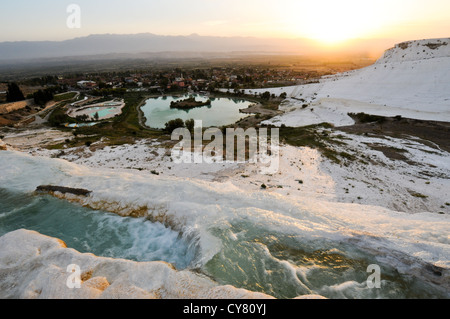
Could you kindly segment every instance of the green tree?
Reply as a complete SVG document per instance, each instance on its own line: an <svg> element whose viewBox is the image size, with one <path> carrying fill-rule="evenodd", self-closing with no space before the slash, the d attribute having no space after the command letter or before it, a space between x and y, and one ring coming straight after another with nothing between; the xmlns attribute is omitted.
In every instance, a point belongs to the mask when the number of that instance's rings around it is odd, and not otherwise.
<svg viewBox="0 0 450 319"><path fill-rule="evenodd" d="M192 132L194 129L195 123L194 119L190 119L185 121L185 126L188 130Z"/></svg>
<svg viewBox="0 0 450 319"><path fill-rule="evenodd" d="M170 120L169 122L165 123L165 131L169 133L170 133L174 132L172 131L178 128L183 128L185 127L185 123L184 122L181 118L176 118L178 119Z"/></svg>
<svg viewBox="0 0 450 319"><path fill-rule="evenodd" d="M68 118L67 115L63 114L51 114L48 121L50 125L56 127L68 122Z"/></svg>
<svg viewBox="0 0 450 319"><path fill-rule="evenodd" d="M208 87L208 91L212 93L216 91L217 87L216 84L210 84Z"/></svg>
<svg viewBox="0 0 450 319"><path fill-rule="evenodd" d="M51 89L47 89L43 90L39 90L33 94L33 96L35 104L40 105L44 105L48 102L52 100L54 97L53 93Z"/></svg>
<svg viewBox="0 0 450 319"><path fill-rule="evenodd" d="M268 91L267 91L263 93L261 97L262 99L269 100L271 96L270 92Z"/></svg>
<svg viewBox="0 0 450 319"><path fill-rule="evenodd" d="M25 100L25 98L22 92L17 84L13 82L8 84L8 89L6 97L7 102L15 102Z"/></svg>
<svg viewBox="0 0 450 319"><path fill-rule="evenodd" d="M170 90L171 91L175 92L180 90L180 89L179 85L175 84L172 84Z"/></svg>

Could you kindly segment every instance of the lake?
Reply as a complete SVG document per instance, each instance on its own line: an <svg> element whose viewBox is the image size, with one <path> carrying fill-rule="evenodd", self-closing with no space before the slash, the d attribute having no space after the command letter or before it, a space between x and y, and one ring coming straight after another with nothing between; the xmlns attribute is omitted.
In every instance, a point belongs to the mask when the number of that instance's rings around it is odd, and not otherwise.
<svg viewBox="0 0 450 319"><path fill-rule="evenodd" d="M183 96L172 96L153 98L148 99L141 108L146 119L146 126L159 129L163 129L168 121L179 118L185 121L189 119L199 120L203 120L203 127L218 127L235 123L241 119L249 116L249 114L240 113L239 110L247 108L254 103L243 99L222 97L208 97L200 95L193 95L197 101L204 101L211 100L211 105L186 110L170 108L170 102L177 101L186 99L192 95L185 95Z"/></svg>

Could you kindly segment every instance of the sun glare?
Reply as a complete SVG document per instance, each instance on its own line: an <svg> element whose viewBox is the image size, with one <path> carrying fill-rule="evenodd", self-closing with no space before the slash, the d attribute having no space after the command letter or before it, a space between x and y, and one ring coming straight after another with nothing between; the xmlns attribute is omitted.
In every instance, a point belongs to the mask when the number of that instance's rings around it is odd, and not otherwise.
<svg viewBox="0 0 450 319"><path fill-rule="evenodd" d="M373 33L379 26L379 18L374 10L368 7L366 2L358 0L345 0L341 1L329 0L319 0L315 1L309 1L293 3L294 10L291 11L290 27L292 32L301 36L317 40L325 44L334 44L355 38L367 36L369 33Z"/></svg>
<svg viewBox="0 0 450 319"><path fill-rule="evenodd" d="M346 25L334 23L328 23L321 25L317 25L314 29L309 31L309 37L313 39L318 40L326 44L335 44L343 41L348 40L357 36L357 33L351 25Z"/></svg>

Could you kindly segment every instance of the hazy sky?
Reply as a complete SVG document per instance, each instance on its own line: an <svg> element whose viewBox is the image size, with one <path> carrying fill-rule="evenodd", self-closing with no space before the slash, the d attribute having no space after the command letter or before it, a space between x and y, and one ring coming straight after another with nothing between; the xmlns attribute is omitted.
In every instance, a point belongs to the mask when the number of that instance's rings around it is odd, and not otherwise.
<svg viewBox="0 0 450 319"><path fill-rule="evenodd" d="M186 35L194 33L202 35L275 37L301 37L318 39L324 42L336 42L352 38L386 38L408 40L450 36L450 0L266 0L166 0L162 1L150 0L20 0L8 1L2 0L0 12L0 41L41 40L61 40L93 34L113 33L124 34L148 32L163 35ZM81 28L68 28L67 23L68 16L67 7L71 4L77 4L81 10Z"/></svg>

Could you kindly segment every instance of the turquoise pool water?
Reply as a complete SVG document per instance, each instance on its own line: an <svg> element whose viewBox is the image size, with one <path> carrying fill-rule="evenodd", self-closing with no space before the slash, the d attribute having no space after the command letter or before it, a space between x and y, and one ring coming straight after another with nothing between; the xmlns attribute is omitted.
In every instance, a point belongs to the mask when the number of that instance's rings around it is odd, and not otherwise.
<svg viewBox="0 0 450 319"><path fill-rule="evenodd" d="M69 123L64 126L71 128L84 127L93 126L99 123L95 122L92 122L94 123Z"/></svg>
<svg viewBox="0 0 450 319"><path fill-rule="evenodd" d="M254 103L242 99L230 98L209 98L211 101L211 105L186 110L170 109L170 102L186 99L189 95L177 97L173 96L153 98L148 99L145 104L141 107L146 119L146 125L153 128L162 129L168 121L178 118L185 120L191 119L203 121L203 127L219 127L225 125L229 125L234 123L241 119L249 116L249 114L240 113L239 110L247 108ZM194 95L197 101L207 101L208 97L198 95Z"/></svg>
<svg viewBox="0 0 450 319"><path fill-rule="evenodd" d="M15 192L0 188L0 236L8 232L23 228L37 231L45 235L62 239L70 247L82 252L88 252L99 256L129 259L139 261L151 261L162 260L173 264L179 269L195 268L220 284L233 286L267 293L278 298L292 298L299 295L315 293L331 298L371 298L449 298L448 293L437 291L419 279L400 275L395 268L382 264L381 289L370 289L365 282L368 278L367 265L379 263L374 256L351 245L340 242L327 241L319 238L313 241L303 239L282 231L276 232L265 224L249 222L245 217L234 216L207 229L218 241L218 252L203 265L198 266L195 260L202 254L197 242L185 238L180 233L169 228L160 223L154 223L142 218L128 218L105 212L91 209L46 195L36 195Z"/></svg>
<svg viewBox="0 0 450 319"><path fill-rule="evenodd" d="M95 113L98 113L100 119L107 117L113 114L117 109L116 107L111 107L107 108L103 107L94 107L89 109L89 115L92 117L94 117Z"/></svg>
<svg viewBox="0 0 450 319"><path fill-rule="evenodd" d="M179 269L183 269L189 266L195 255L195 248L177 232L159 223L154 223L142 218L126 218L110 213L93 210L62 200L46 195L36 195L17 193L0 188L0 235L22 228L36 231L45 235L58 238L64 241L68 247L73 248L81 252L92 253L98 256L117 258L123 258L138 261L155 261L162 260L173 264Z"/></svg>

